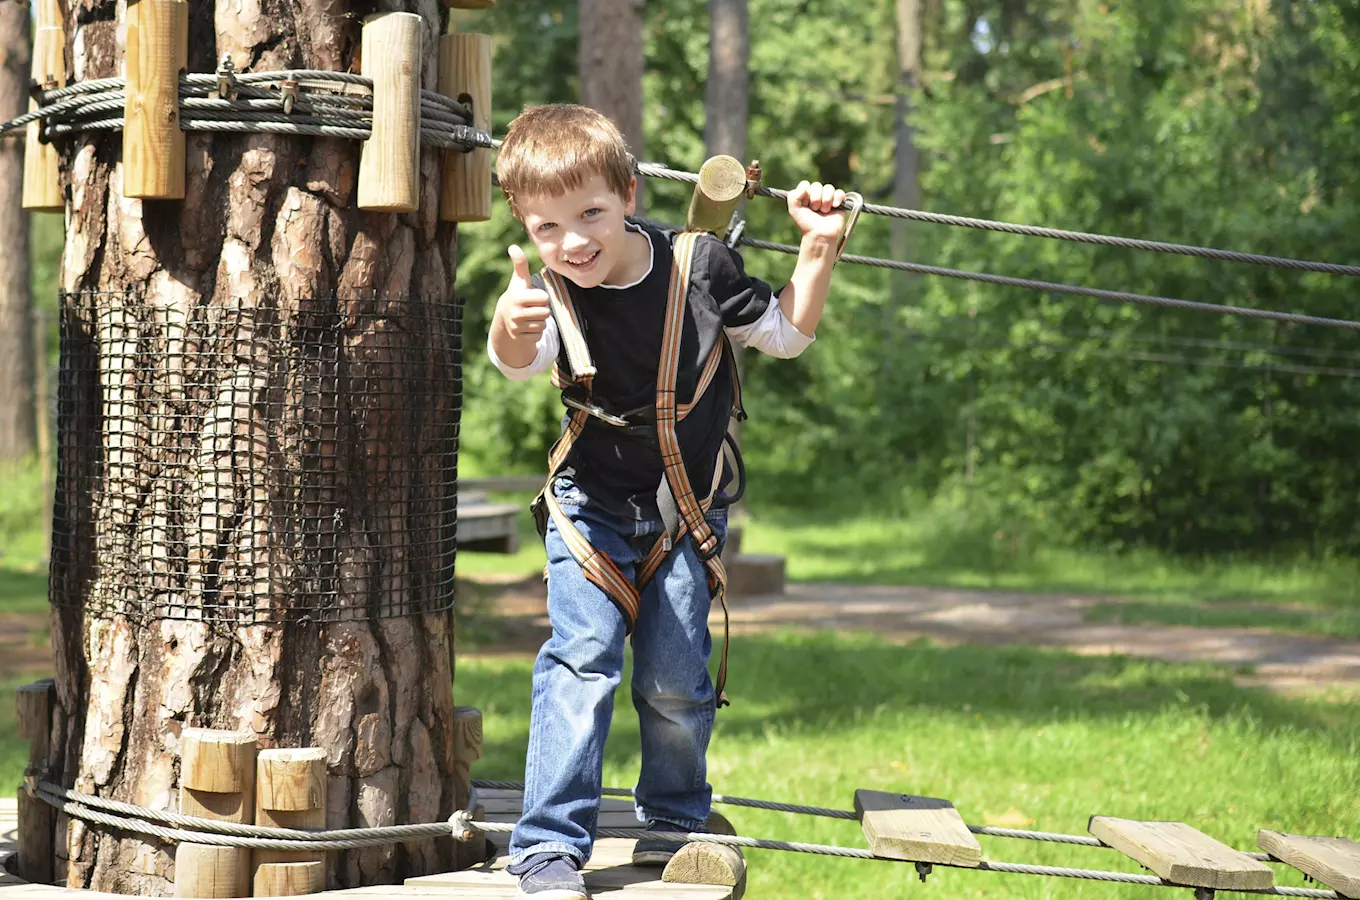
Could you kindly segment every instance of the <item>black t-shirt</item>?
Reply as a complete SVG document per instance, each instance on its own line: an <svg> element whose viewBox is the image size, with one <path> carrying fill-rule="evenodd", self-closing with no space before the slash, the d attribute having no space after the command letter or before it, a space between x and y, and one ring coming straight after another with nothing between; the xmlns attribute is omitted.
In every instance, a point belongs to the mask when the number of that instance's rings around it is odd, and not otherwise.
<svg viewBox="0 0 1360 900"><path fill-rule="evenodd" d="M567 281L596 372L591 391L595 402L614 415L654 406L673 260L672 243L676 233L642 226L653 247L653 268L640 282L625 288L581 288ZM740 256L711 234L701 237L696 245L682 331L676 389L676 405L691 402L700 374L724 327L747 325L761 318L774 298L771 286L746 274ZM591 502L616 515L639 520L659 519L655 496L665 471L655 442L629 438L617 428L590 416L561 472L572 477ZM730 416L734 374L725 356L701 401L675 429L691 483L697 496L707 495ZM564 348L557 361L564 373L570 372ZM543 287L540 277L534 276L534 287Z"/></svg>

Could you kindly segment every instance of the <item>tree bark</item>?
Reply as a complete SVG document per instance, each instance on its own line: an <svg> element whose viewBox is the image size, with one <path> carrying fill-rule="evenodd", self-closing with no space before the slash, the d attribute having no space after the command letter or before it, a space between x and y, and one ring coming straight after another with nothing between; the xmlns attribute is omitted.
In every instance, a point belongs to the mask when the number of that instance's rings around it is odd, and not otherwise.
<svg viewBox="0 0 1360 900"><path fill-rule="evenodd" d="M451 612L376 618L371 606L422 602L451 586L451 573L421 554L452 536L452 493L440 494L456 466L458 339L437 312L452 310L457 231L437 219L440 162L432 149L421 152L421 209L410 214L363 213L355 207L358 142L290 136L188 134L185 201L136 201L122 197L121 134L82 135L61 145L72 194L60 283L69 293L63 300L63 387L52 586L58 700L49 765L53 778L80 791L167 810L175 805L181 731L190 726L253 730L261 748L321 746L328 753L328 828L440 821L467 803L454 782ZM189 71L210 73L225 54L240 72L305 68L358 71L359 19L327 0L190 0ZM58 823L58 864L69 886L154 896L172 893L172 853L168 845L72 820ZM329 854L327 887L387 882L452 868L452 841L441 839ZM123 2L72 0L67 50L77 81L120 75ZM435 90L438 0L398 0L385 6L420 13L425 18L423 88ZM276 611L323 594L354 619L343 621Z"/></svg>
<svg viewBox="0 0 1360 900"><path fill-rule="evenodd" d="M30 277L28 212L22 209L23 131L16 137L0 137L0 462L21 459L36 450L35 361ZM27 88L30 80L31 24L28 5L16 3L0 3L0 121L10 120L27 110Z"/></svg>
<svg viewBox="0 0 1360 900"><path fill-rule="evenodd" d="M582 104L603 112L617 123L636 159L646 160L646 149L643 119L643 8L646 0L580 0L579 12L580 30L579 63ZM638 214L643 213L643 183L638 179Z"/></svg>

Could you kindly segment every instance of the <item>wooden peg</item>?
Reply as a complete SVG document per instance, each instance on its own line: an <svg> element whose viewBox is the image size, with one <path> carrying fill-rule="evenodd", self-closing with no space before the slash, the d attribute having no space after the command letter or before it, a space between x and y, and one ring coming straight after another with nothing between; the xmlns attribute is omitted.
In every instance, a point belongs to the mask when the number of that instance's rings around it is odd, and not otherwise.
<svg viewBox="0 0 1360 900"><path fill-rule="evenodd" d="M180 781L180 813L239 824L252 824L254 819L254 794L257 742L253 733L188 727L182 734ZM250 896L250 849L186 843L178 844L175 854L175 896L211 898Z"/></svg>
<svg viewBox="0 0 1360 900"><path fill-rule="evenodd" d="M709 158L700 169L698 182L695 186L687 218L687 228L712 231L720 236L725 233L733 212L739 204L747 188L746 167L735 158L727 155L720 155Z"/></svg>
<svg viewBox="0 0 1360 900"><path fill-rule="evenodd" d="M490 35L474 33L444 34L440 40L439 67L439 92L464 103L471 108L473 127L489 132L491 125L492 83L492 43ZM449 222L476 222L490 220L492 195L491 184L492 162L490 149L480 148L467 153L456 150L445 150L443 161L440 218Z"/></svg>
<svg viewBox="0 0 1360 900"><path fill-rule="evenodd" d="M22 208L36 212L63 212L64 200L60 184L60 166L56 148L40 139L40 133L43 123L35 121L27 125L23 183ZM64 30L61 5L57 0L37 0L34 4L35 24L31 73L33 81L43 89L65 87ZM30 112L38 107L37 99L30 100Z"/></svg>
<svg viewBox="0 0 1360 900"><path fill-rule="evenodd" d="M423 23L420 16L412 13L384 13L365 18L362 35L362 74L373 79L373 121L371 137L362 145L358 183L358 206L362 209L389 212L413 212L419 207L420 102L421 47Z"/></svg>
<svg viewBox="0 0 1360 900"><path fill-rule="evenodd" d="M123 143L123 195L130 198L155 199L183 199L185 192L185 141L180 121L179 100L179 77L187 69L188 5L184 0L135 0L127 5L126 72L127 94Z"/></svg>
<svg viewBox="0 0 1360 900"><path fill-rule="evenodd" d="M18 800L18 861L20 874L29 882L40 883L53 881L55 809L25 790L20 790ZM53 679L48 678L17 688L16 705L21 736L29 740L29 758L25 773L36 778L44 774L50 753L51 716L55 692Z"/></svg>
<svg viewBox="0 0 1360 900"><path fill-rule="evenodd" d="M258 754L255 816L257 825L288 828L324 828L326 823L326 752L319 748L264 750ZM302 852L255 850L252 855L251 876L254 896L287 896L320 891L324 884L325 852Z"/></svg>

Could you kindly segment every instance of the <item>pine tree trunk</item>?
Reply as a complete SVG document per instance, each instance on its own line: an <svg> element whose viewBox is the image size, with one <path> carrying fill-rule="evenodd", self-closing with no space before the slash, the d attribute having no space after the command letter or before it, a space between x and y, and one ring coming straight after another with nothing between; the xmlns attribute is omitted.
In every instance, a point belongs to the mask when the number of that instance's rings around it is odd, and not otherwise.
<svg viewBox="0 0 1360 900"><path fill-rule="evenodd" d="M580 0L579 12L580 28L579 62L582 104L603 112L617 123L636 159L646 160L646 149L643 116L643 0ZM638 213L643 211L643 183L638 179Z"/></svg>
<svg viewBox="0 0 1360 900"><path fill-rule="evenodd" d="M23 131L17 137L0 137L0 462L24 458L36 449L36 436L32 304L29 257L28 214L22 209ZM0 3L0 121L9 120L27 110L27 89L30 78L31 27L28 5L16 3Z"/></svg>
<svg viewBox="0 0 1360 900"><path fill-rule="evenodd" d="M60 282L68 293L63 300L63 378L57 510L52 572L58 700L52 743L54 778L79 791L164 809L175 807L181 729L190 726L254 730L262 748L315 746L328 751L328 828L437 822L468 801L455 787L452 753L452 618L446 611L381 618L363 614L370 604L426 600L446 573L422 568L421 548L452 537L451 508L440 507L439 484L453 477L458 403L457 356L431 352L439 305L452 303L457 233L437 218L439 158L423 150L421 209L411 214L363 213L354 204L359 148L355 141L262 135L188 135L185 201L136 201L121 196L120 134L82 136L61 146L73 194ZM331 0L190 0L189 72L209 72L229 53L238 72L304 68L357 71L360 23ZM72 887L148 895L172 893L172 847L127 834L60 820L57 864ZM329 854L328 888L391 881L452 868L451 840L434 840ZM79 80L120 75L122 2L74 0L67 46ZM319 590L358 615L348 622L288 615L244 625L239 610L303 602ZM437 0L405 0L426 21L423 87L434 90ZM350 405L328 411L324 398L342 389L352 387ZM448 389L412 401L407 388L437 382ZM415 322L393 315L395 297L410 297ZM198 620L210 608L222 621Z"/></svg>

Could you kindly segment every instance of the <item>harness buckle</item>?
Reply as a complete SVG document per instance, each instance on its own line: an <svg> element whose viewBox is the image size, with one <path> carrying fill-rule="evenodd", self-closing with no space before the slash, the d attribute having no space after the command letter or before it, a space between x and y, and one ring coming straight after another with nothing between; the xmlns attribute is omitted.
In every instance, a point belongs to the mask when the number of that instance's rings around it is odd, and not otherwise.
<svg viewBox="0 0 1360 900"><path fill-rule="evenodd" d="M863 196L857 192L847 192L842 208L848 208L845 224L836 249L836 260L839 261L846 245L856 225L865 203Z"/></svg>

